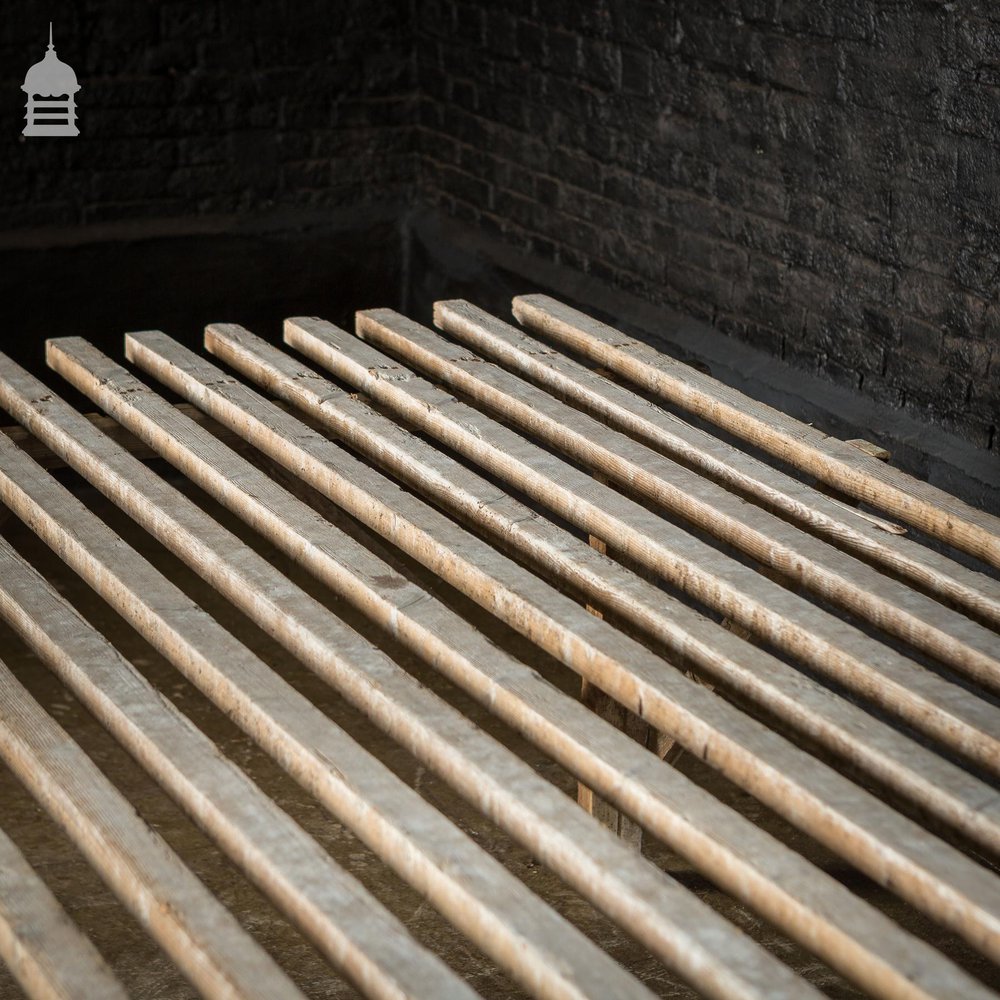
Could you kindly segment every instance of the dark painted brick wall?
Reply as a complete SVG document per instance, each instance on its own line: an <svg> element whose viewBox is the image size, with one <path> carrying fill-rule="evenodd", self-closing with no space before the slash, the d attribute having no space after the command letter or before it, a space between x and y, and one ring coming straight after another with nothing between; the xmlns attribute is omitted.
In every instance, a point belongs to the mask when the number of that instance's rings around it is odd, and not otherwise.
<svg viewBox="0 0 1000 1000"><path fill-rule="evenodd" d="M413 179L412 126L415 113L412 10L409 0L339 0L335 3L266 2L258 4L224 0L149 3L120 0L85 0L46 5L0 2L0 132L6 144L0 166L0 231L49 226L68 227L118 220L261 212L272 208L321 209L379 199L395 191L408 192ZM19 89L29 65L43 57L51 17L57 54L74 69L83 88L77 97L81 137L69 140L23 139L25 95Z"/></svg>
<svg viewBox="0 0 1000 1000"><path fill-rule="evenodd" d="M528 250L711 321L722 331L892 404L909 406L996 451L1000 404L1000 245L1000 8L990 0L941 3L888 0L341 0L336 3L84 0L41 7L0 1L0 133L7 143L0 165L0 235L56 227L83 239L110 221L254 216L288 208L321 219L334 207L420 198ZM71 140L23 140L23 73L44 52L48 17L53 18L58 53L78 71L81 137Z"/></svg>
<svg viewBox="0 0 1000 1000"><path fill-rule="evenodd" d="M1000 399L1000 6L987 0L950 3L865 0L693 0L576 2L572 0L422 0L418 15L421 169L425 195L451 214L494 231L524 248L704 318L726 333L883 400L933 417L982 446L997 448Z"/></svg>

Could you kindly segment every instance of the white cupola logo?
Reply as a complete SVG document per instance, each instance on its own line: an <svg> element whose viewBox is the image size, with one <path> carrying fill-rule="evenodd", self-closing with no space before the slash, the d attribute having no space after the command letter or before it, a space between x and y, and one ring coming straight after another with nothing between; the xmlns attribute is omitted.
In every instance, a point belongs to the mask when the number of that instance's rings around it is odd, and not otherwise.
<svg viewBox="0 0 1000 1000"><path fill-rule="evenodd" d="M57 57L52 40L52 26L50 21L48 48L43 59L30 67L21 88L27 95L26 118L27 124L23 131L25 136L76 136L80 134L76 123L75 94L81 89L73 69Z"/></svg>

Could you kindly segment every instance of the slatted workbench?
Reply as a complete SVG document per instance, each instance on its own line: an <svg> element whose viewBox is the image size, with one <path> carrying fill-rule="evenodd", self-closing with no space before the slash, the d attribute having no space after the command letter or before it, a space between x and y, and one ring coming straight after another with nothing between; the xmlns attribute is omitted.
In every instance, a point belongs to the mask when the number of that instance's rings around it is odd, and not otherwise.
<svg viewBox="0 0 1000 1000"><path fill-rule="evenodd" d="M77 472L471 804L703 995L725 997L813 996L809 983L633 848L641 829L862 991L874 996L989 996L1000 957L1000 793L1000 582L1000 522L848 445L774 411L549 298L516 298L517 329L462 301L437 303L438 334L386 309L359 313L355 337L317 318L287 320L284 339L318 369L232 325L209 326L205 346L228 370L152 331L126 337L128 360L194 406L177 406L79 338L49 341L48 363L144 445L76 411L9 360L0 365L0 403L29 432L0 436L0 499L213 703L531 996L645 997L646 989L162 575L37 462L41 447ZM6 541L0 540L0 616L342 975L368 996L470 996L472 991L171 704ZM11 674L0 666L0 755L199 991L208 996L294 996L298 989ZM155 453L577 778L590 815L289 579L141 460ZM0 836L0 953L33 995L121 996L113 974L6 837ZM970 972L658 757L681 747L987 960ZM246 454L246 446L322 496L579 676L598 715L487 638L482 629L337 526Z"/></svg>

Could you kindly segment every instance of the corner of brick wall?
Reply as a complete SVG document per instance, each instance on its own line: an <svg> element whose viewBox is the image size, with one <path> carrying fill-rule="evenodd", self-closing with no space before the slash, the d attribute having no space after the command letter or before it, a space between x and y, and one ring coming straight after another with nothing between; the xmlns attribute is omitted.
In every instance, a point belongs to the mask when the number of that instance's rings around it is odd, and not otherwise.
<svg viewBox="0 0 1000 1000"><path fill-rule="evenodd" d="M56 48L81 79L79 139L17 142L23 123L22 74L43 53L47 24L17 10L0 19L0 74L8 99L0 104L0 124L12 143L0 165L0 228L85 228L117 220L253 214L286 207L316 212L394 197L403 202L418 197L528 251L711 322L721 331L888 403L936 420L982 447L1000 450L1000 9L985 0L897 5L872 0L734 0L709 5L690 0L349 0L336 4L238 4L230 0L141 5L84 1L55 23Z"/></svg>

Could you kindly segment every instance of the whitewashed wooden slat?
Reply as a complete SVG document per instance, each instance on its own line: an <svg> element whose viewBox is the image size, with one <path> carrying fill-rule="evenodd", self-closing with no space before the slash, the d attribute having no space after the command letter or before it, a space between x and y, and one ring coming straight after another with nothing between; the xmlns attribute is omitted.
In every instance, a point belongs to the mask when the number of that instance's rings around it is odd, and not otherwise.
<svg viewBox="0 0 1000 1000"><path fill-rule="evenodd" d="M4 962L27 996L34 1000L73 1000L77 997L99 997L103 1000L127 1000L127 993L92 943L74 923L38 874L31 867L12 840L0 828L0 961Z"/></svg>
<svg viewBox="0 0 1000 1000"><path fill-rule="evenodd" d="M590 547L538 515L511 496L499 495L496 486L312 370L236 325L214 325L205 330L208 350L324 425L341 440L441 506L490 532L499 542L518 551L538 567L577 588L592 601L633 623L666 649L757 702L846 760L914 801L921 809L958 828L988 849L995 848L1000 833L981 808L990 791L968 773L760 649L719 628L614 560L600 558ZM181 362L166 340L130 337L126 346L134 360L183 395L197 393L200 400L275 458L278 451L269 429L259 431L229 403L259 415L268 411L235 381ZM322 442L297 438L295 443L319 458ZM283 456L296 471L303 465L299 455L287 449ZM430 404L433 390L428 387L421 400ZM275 414L273 427L290 427Z"/></svg>
<svg viewBox="0 0 1000 1000"><path fill-rule="evenodd" d="M907 995L917 987L933 994L958 988L946 970L934 970L940 959L866 907L829 878L807 864L607 724L598 721L576 701L556 691L529 668L492 646L476 629L420 589L396 575L386 563L358 545L323 544L328 533L311 518L297 520L264 474L245 468L239 475L240 489L264 509L257 528L345 598L579 776L638 817L697 866L874 995ZM341 450L235 380L160 333L128 337L126 348L134 361L210 411L217 419L317 485L308 472L317 459L336 466ZM289 403L306 393L318 403L312 413L318 418L344 407L361 407L364 427L377 417L391 429L395 426L294 360L238 328L212 327L207 335L214 348L238 345L258 376L265 367L275 373L274 390L284 374L297 381L302 394L288 393ZM175 425L163 440L164 454L197 448ZM214 494L221 474L174 459ZM403 444L403 461L418 467L425 464L415 438ZM336 421L336 431L356 446L357 438L346 420ZM133 402L142 390L132 381L119 386ZM249 509L232 502L231 509L244 514ZM424 450L444 458L425 443ZM225 360L238 360L232 350Z"/></svg>
<svg viewBox="0 0 1000 1000"><path fill-rule="evenodd" d="M709 994L724 996L796 996L810 988L696 898L590 818L526 764L420 684L367 641L335 619L320 603L293 587L264 560L233 545L235 541L195 509L188 519L178 514L173 491L127 455L119 466L107 455L102 478L111 478L127 512L142 524L153 514L174 522L159 538L278 640L519 842L671 967ZM320 531L317 512L284 490L89 345L78 340L51 342L52 360L95 400L196 482L275 542L292 521L313 533L305 544L330 556L326 566L342 577L344 553L363 548L330 524ZM302 538L293 538L285 549L303 550ZM126 490L135 493L131 503L123 499ZM721 949L728 957L722 965L717 956ZM419 591L414 601L429 597Z"/></svg>
<svg viewBox="0 0 1000 1000"><path fill-rule="evenodd" d="M217 749L210 739L164 697L3 539L0 537L0 615L138 762L162 785L248 877L311 939L323 955L366 996L397 1000L413 997L470 999L477 995L437 958L416 943L403 926L355 880L334 863L327 852Z"/></svg>
<svg viewBox="0 0 1000 1000"><path fill-rule="evenodd" d="M23 428L15 424L0 428L0 433L3 433L22 448L44 468L53 470L65 467L65 463ZM137 456L145 459L153 457L152 451L112 419L103 414L91 413L84 415L104 432ZM206 419L197 409L187 404L177 404L190 416L198 422Z"/></svg>
<svg viewBox="0 0 1000 1000"><path fill-rule="evenodd" d="M934 654L995 687L1000 685L1000 662L996 660L997 635L745 501L509 373L388 309L358 313L359 336L465 395L526 434L599 469L629 489L677 512L828 598L863 613L876 624L934 648ZM591 494L592 478L568 467L558 478L563 491L552 490L536 476L534 497L600 539L612 538L627 554L767 642L796 657L949 747L1000 775L1000 709L902 655L706 543L695 544L697 559L679 559L680 546L696 540L629 498L603 487Z"/></svg>
<svg viewBox="0 0 1000 1000"><path fill-rule="evenodd" d="M648 996L648 991L542 902L504 868L217 623L24 454L0 439L0 498L158 650L342 822L531 993L543 997ZM51 411L72 425L81 418L47 388L7 359L0 362L0 394L21 421L81 474L95 460L91 452L60 431ZM76 432L94 436L94 443L149 471L84 420ZM179 493L174 493L173 511L198 510ZM226 542L232 553L246 549L233 535ZM276 593L299 592L286 579Z"/></svg>
<svg viewBox="0 0 1000 1000"><path fill-rule="evenodd" d="M1000 882L982 877L984 870L948 848L820 764L797 751L758 722L738 712L675 671L666 669L649 651L558 594L466 532L449 552L425 528L433 523L435 536L458 529L450 521L438 527L424 504L418 524L403 524L398 512L370 500L358 516L385 537L408 538L407 551L594 683L655 727L677 738L688 750L709 761L738 784L877 879L981 946L1000 955ZM421 380L373 348L319 320L286 320L286 337L295 346L417 424L484 465L504 470L514 460L524 471L526 482L538 476L549 490L567 492L561 482L572 481L573 468L455 400L434 408L408 395ZM1000 810L1000 795L992 788L976 803L982 816L995 830ZM567 498L573 505L607 488L591 482ZM375 498L386 495L384 485L368 490ZM373 476L361 463L351 475ZM403 490L393 504L410 503ZM545 503L545 490L534 490ZM967 907L981 893L980 902ZM895 834L886 831L902 824Z"/></svg>
<svg viewBox="0 0 1000 1000"><path fill-rule="evenodd" d="M967 552L1000 567L1000 518L974 508L954 497L804 423L759 402L609 326L546 295L527 295L514 298L512 308L519 322L680 407L686 409L851 496L874 505Z"/></svg>
<svg viewBox="0 0 1000 1000"><path fill-rule="evenodd" d="M865 515L673 415L629 389L592 370L518 328L501 321L466 301L455 300L435 303L435 324L489 358L547 388L561 399L568 399L607 423L652 446L803 525L842 548L887 568L991 624L1000 628L1000 582L891 530L893 526Z"/></svg>
<svg viewBox="0 0 1000 1000"><path fill-rule="evenodd" d="M0 757L80 850L129 911L166 952L203 996L215 998L294 998L302 995L276 964L184 864L161 837L145 824L133 807L59 725L41 707L4 664L0 662Z"/></svg>
<svg viewBox="0 0 1000 1000"><path fill-rule="evenodd" d="M361 463L343 454L335 467L300 456L300 473L356 516L482 604L666 732L676 735L688 747L830 846L881 878L956 928L962 924L980 944L993 949L999 899L996 881L987 887L980 869L775 735L664 665L643 647L601 622L490 547ZM995 825L998 803L996 793L979 786L979 803ZM986 893L985 909L958 902L955 893L961 883L960 895ZM973 920L957 920L956 902ZM886 825L900 829L887 837L894 847L887 851ZM51 363L59 365L58 347L53 344ZM910 848L902 854L896 850L898 841ZM123 406L115 412L124 420ZM895 873L888 877L887 862Z"/></svg>

